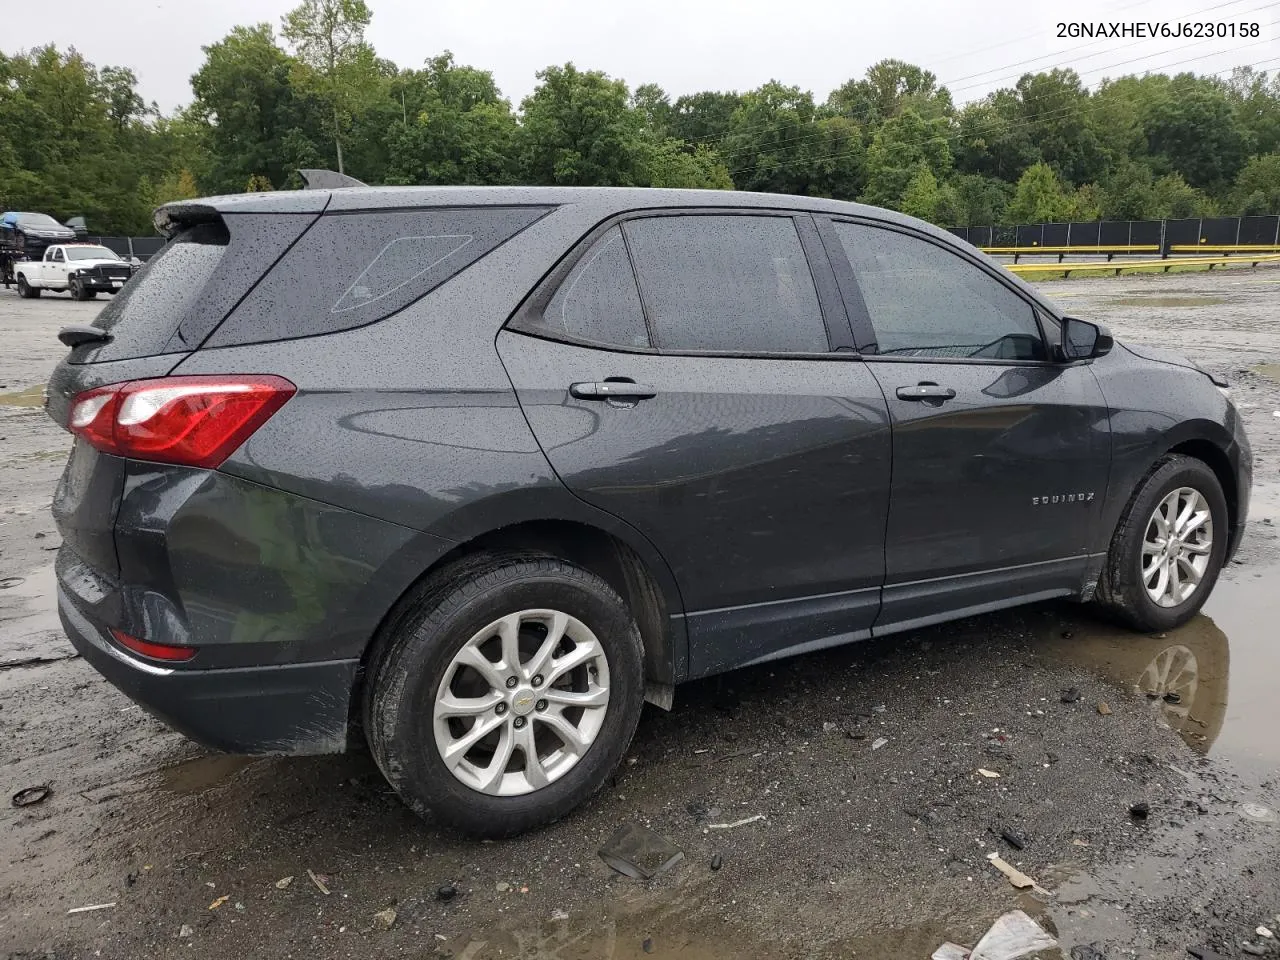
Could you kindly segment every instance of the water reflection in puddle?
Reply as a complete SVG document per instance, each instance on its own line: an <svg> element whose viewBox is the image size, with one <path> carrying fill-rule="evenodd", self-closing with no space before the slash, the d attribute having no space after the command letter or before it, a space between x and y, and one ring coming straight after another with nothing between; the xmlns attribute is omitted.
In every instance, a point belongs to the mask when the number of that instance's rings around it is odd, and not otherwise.
<svg viewBox="0 0 1280 960"><path fill-rule="evenodd" d="M1063 609L1072 624L1064 638L1059 617L1054 616L1045 629L1048 654L1094 668L1109 679L1148 699L1152 707L1198 753L1225 757L1253 767L1273 768L1280 765L1280 697L1275 696L1280 670L1280 651L1275 624L1280 623L1280 594L1274 588L1280 568L1233 568L1228 579L1220 580L1203 612L1181 628L1158 635L1142 635Z"/></svg>

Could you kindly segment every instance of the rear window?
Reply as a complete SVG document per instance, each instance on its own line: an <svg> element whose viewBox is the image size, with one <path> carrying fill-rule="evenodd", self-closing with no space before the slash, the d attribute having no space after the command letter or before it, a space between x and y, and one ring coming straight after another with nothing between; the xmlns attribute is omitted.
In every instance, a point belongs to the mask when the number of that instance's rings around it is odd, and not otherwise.
<svg viewBox="0 0 1280 960"><path fill-rule="evenodd" d="M370 324L399 311L466 268L548 212L547 207L492 207L446 208L436 207L427 209L327 214L321 217L212 336L209 347L287 339L336 332Z"/></svg>
<svg viewBox="0 0 1280 960"><path fill-rule="evenodd" d="M234 214L186 228L163 246L104 307L94 321L94 326L111 331L113 340L105 345L89 345L72 351L71 362L102 362L195 349L303 231L316 219L315 214Z"/></svg>

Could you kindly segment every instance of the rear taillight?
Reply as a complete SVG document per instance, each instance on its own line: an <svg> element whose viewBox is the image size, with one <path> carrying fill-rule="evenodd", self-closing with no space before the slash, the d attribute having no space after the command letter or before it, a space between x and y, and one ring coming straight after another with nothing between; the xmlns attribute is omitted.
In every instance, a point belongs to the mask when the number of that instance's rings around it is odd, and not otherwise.
<svg viewBox="0 0 1280 960"><path fill-rule="evenodd" d="M281 377L265 375L246 376L182 376L127 382L80 393L73 402L68 426L71 432L104 452L123 457L203 468L217 467L296 392L296 386Z"/></svg>
<svg viewBox="0 0 1280 960"><path fill-rule="evenodd" d="M130 651L151 659L169 662L184 662L193 658L197 652L196 648L154 643L137 638L113 628L110 632L117 642Z"/></svg>

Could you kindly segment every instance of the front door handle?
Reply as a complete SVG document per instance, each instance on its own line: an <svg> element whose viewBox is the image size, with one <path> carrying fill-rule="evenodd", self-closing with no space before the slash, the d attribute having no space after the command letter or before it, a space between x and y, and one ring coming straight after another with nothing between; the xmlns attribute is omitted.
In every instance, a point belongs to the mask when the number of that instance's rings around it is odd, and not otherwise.
<svg viewBox="0 0 1280 960"><path fill-rule="evenodd" d="M956 395L956 390L930 382L923 382L913 386L902 386L897 388L896 395L900 400L917 401L941 401L953 399Z"/></svg>
<svg viewBox="0 0 1280 960"><path fill-rule="evenodd" d="M611 379L603 381L575 383L570 385L569 392L572 397L584 400L624 400L633 401L652 398L658 393L654 387L628 380Z"/></svg>

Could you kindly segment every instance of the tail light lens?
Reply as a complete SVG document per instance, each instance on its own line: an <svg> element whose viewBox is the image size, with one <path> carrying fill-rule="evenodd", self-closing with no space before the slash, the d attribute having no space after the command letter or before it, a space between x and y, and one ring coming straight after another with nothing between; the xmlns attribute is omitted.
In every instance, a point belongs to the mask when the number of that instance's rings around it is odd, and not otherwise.
<svg viewBox="0 0 1280 960"><path fill-rule="evenodd" d="M296 386L279 376L185 376L126 382L81 393L73 400L68 429L100 450L117 456L202 468L216 468L296 393Z"/></svg>
<svg viewBox="0 0 1280 960"><path fill-rule="evenodd" d="M112 629L111 634L122 646L131 651L151 659L172 662L185 662L191 660L197 653L197 648L154 643L137 638L116 629Z"/></svg>

